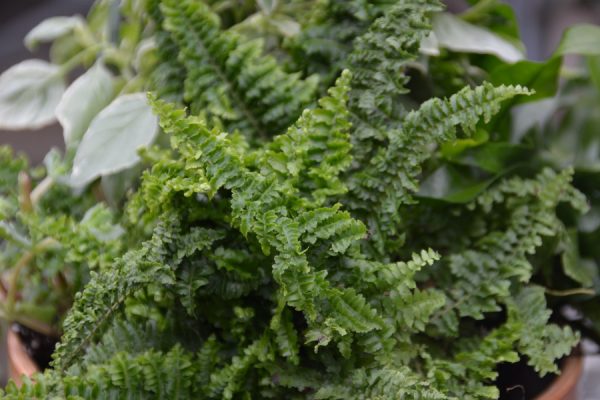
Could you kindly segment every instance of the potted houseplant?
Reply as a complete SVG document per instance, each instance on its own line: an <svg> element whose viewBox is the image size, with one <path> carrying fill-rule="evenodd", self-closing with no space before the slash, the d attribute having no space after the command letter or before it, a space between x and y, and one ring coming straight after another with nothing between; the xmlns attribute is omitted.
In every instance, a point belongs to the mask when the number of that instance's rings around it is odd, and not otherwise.
<svg viewBox="0 0 600 400"><path fill-rule="evenodd" d="M540 374L559 372L556 361L571 353L581 335L548 307L572 294L590 296L595 293L576 279L578 249L569 233L589 206L583 194L572 185L573 169L556 167L533 156L536 149L511 141L510 109L555 94L562 54L578 51L578 34L572 34L552 60L537 64L524 60L510 11L502 4L488 1L459 18L445 13L437 1L362 2L262 1L232 9L228 2L181 0L124 1L124 18L141 37L153 38L152 50L143 50L141 40L133 47L150 60L137 81L128 74L130 58L113 64L127 86L150 90L149 103L168 139L142 153L149 167L123 209L127 252L94 271L64 320L62 337L53 356L52 368L18 386L9 383L5 398L87 397L186 398L378 398L445 399L496 398L504 393L495 385L499 364L523 361ZM105 115L125 114L145 122L141 131L153 133L135 145L147 145L157 134L147 108L113 100L92 121L65 158L64 184L86 188L133 163L89 163L98 158L89 142L111 125ZM124 132L117 130L103 140L119 144ZM102 45L108 61L115 40ZM476 34L485 45L466 40Z"/></svg>
<svg viewBox="0 0 600 400"><path fill-rule="evenodd" d="M157 124L140 90L144 90L152 64L151 47L143 33L139 6L98 1L86 20L80 16L49 18L34 28L25 38L25 43L31 50L43 42L50 42L51 62L33 59L24 61L5 71L0 78L0 127L4 129L34 129L58 120L62 126L66 151L62 155L55 148L49 152L42 166L30 167L25 157L14 156L9 148L1 148L2 178L1 198L2 206L2 255L1 316L8 328L9 356L12 377L46 367L61 333L62 318L70 307L74 294L81 289L92 271L100 269L117 257L125 247L121 243L122 229L118 223L124 193L134 185L139 174L137 147L154 141L157 133ZM22 361L16 354L27 355L32 359ZM129 234L126 243L134 243L136 239ZM135 120L130 119L131 112L135 112Z"/></svg>
<svg viewBox="0 0 600 400"><path fill-rule="evenodd" d="M3 174L2 185L2 263L0 315L8 330L8 353L12 377L17 378L21 372L33 372L48 365L55 344L60 336L62 319L69 308L76 292L81 289L89 276L89 271L101 268L121 254L120 236L123 230L115 222L116 217L107 207L97 203L92 193L74 194L70 189L52 182L48 175L38 168L30 168L23 157L13 157L11 149L4 147L0 150ZM26 354L32 359L23 359Z"/></svg>

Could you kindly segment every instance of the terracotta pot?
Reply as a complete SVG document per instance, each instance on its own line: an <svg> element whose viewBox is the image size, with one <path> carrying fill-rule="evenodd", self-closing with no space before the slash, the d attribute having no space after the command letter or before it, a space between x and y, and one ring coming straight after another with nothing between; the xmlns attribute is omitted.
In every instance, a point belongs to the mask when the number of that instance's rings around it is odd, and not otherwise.
<svg viewBox="0 0 600 400"><path fill-rule="evenodd" d="M576 355L571 355L566 360L563 366L560 376L541 394L534 400L576 400L576 395L577 385L582 375L583 369L583 357Z"/></svg>
<svg viewBox="0 0 600 400"><path fill-rule="evenodd" d="M30 376L39 371L38 367L28 353L18 334L11 329L9 329L7 335L7 349L9 368L9 378L13 380L18 387L23 383L21 379L22 375Z"/></svg>

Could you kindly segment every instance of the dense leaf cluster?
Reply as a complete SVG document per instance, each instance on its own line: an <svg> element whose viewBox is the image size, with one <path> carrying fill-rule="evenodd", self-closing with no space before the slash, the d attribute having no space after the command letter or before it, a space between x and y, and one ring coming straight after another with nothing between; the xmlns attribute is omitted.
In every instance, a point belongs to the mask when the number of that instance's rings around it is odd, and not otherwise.
<svg viewBox="0 0 600 400"><path fill-rule="evenodd" d="M64 257L71 262L86 262L92 271L89 281L77 295L63 325L64 333L54 355L53 367L18 388L9 384L4 398L153 398L243 399L256 398L331 399L463 399L498 398L496 365L525 358L541 374L557 371L556 360L569 353L580 337L570 328L552 323L543 288L532 281L541 263L566 253L567 228L557 212L562 208L573 214L588 209L584 196L571 185L572 171L536 167L520 175L480 164L476 172L489 179L456 202L430 198L419 188L424 176L433 176L449 158L497 127L505 104L535 93L522 85L480 83L443 97L424 100L409 91L409 70L419 62L421 44L431 31L431 17L443 9L437 0L357 1L318 2L294 39L282 40L278 51L267 55L262 41L221 26L218 3L193 0L148 0L143 18L153 23L158 59L149 78L149 100L169 143L144 150L140 156L150 167L143 173L139 188L130 197L124 214L126 235L101 235L109 218L105 208L92 208L81 221L64 221L67 231L57 233L58 223L43 224L48 233L69 242ZM17 184L12 173L0 183L9 190ZM5 171L21 170L10 158Z"/></svg>

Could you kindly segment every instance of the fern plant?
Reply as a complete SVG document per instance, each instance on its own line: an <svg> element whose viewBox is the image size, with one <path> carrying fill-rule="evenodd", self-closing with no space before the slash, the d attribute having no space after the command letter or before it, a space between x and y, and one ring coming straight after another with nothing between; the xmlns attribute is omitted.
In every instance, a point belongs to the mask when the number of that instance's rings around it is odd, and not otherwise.
<svg viewBox="0 0 600 400"><path fill-rule="evenodd" d="M155 41L154 61L140 77L140 88L149 89L148 102L160 126L159 140L138 153L146 168L135 191L131 190L123 211L124 234L116 239L114 256L95 269L90 255L76 254L93 267L89 278L64 320L62 338L53 356L52 367L18 387L9 383L4 398L134 398L461 399L497 398L500 390L494 386L498 364L523 359L540 374L558 371L555 361L570 353L580 334L554 321L545 296L555 288L544 286L545 265L567 256L570 221L562 216L586 212L586 198L571 185L572 169L558 171L532 162L524 168L504 169L516 150L502 142L504 116L510 106L539 95L524 82L495 82L492 70L488 82L474 83L469 75L457 75L449 87L464 78L464 89L436 98L417 91L420 74L428 74L450 63L446 58L463 57L470 70L486 62L501 68L522 67L495 54L478 57L441 41L434 56L426 44L437 31L443 7L437 0L357 1L262 1L234 10L228 2L185 0L149 0L124 4L132 23L149 22L139 34ZM257 13L275 25L297 4L311 5L294 17L298 33L272 41L272 31L255 27ZM463 189L448 178L453 173L472 184ZM442 183L461 192L440 194Z"/></svg>

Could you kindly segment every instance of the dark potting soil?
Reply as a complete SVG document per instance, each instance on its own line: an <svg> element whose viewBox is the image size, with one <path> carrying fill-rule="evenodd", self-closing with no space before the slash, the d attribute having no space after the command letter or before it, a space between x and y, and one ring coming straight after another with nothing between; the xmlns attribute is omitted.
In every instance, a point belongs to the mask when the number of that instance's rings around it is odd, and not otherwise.
<svg viewBox="0 0 600 400"><path fill-rule="evenodd" d="M526 359L514 364L508 363L503 363L498 366L498 371L499 375L496 381L496 385L500 391L500 400L532 400L550 386L558 376L554 374L549 374L541 378L535 370L526 363ZM559 364L562 368L562 360Z"/></svg>
<svg viewBox="0 0 600 400"><path fill-rule="evenodd" d="M20 324L15 323L10 327L14 332L18 334L25 347L27 352L41 370L47 369L51 360L51 356L59 339L49 337Z"/></svg>

